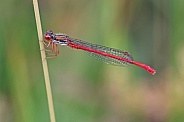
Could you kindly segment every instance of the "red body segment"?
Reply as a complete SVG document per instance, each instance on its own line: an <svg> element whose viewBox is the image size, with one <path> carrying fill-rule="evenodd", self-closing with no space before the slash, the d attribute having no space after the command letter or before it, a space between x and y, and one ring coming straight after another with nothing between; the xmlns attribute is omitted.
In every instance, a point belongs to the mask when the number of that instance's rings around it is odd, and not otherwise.
<svg viewBox="0 0 184 122"><path fill-rule="evenodd" d="M138 62L137 62L133 60L129 60L125 58L124 58L114 55L108 53L102 52L98 50L94 50L90 48L87 48L83 46L74 44L70 42L69 41L68 46L72 48L79 49L95 53L105 56L110 57L115 59L124 61L135 65L140 67L144 69L148 72L153 75L156 73L156 70L155 70L151 67L145 64Z"/></svg>

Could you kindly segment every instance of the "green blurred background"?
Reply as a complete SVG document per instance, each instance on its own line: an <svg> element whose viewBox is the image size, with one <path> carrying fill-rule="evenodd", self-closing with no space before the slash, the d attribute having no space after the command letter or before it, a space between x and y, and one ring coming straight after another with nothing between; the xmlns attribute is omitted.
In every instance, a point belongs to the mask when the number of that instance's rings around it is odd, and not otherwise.
<svg viewBox="0 0 184 122"><path fill-rule="evenodd" d="M108 65L89 56L85 52L68 48L64 46L60 46L60 54L57 58L49 59L48 61L56 118L57 122L184 122L184 40L184 18L183 14L184 10L184 0L98 0L40 0L39 4L42 24L44 32L49 29L58 32L66 33L72 37L94 43L127 51L131 53L136 61L143 62L152 66L157 70L156 76L152 76L142 69L135 66L123 67L119 67ZM36 27L33 8L31 0L6 0L0 2L0 122L48 122L50 121L41 61Z"/></svg>

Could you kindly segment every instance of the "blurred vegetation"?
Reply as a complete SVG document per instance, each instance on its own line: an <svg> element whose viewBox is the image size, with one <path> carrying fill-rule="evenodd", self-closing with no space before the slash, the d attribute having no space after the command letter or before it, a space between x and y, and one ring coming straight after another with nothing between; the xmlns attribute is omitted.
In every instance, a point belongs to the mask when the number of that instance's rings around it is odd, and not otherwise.
<svg viewBox="0 0 184 122"><path fill-rule="evenodd" d="M87 0L46 0L40 0L39 3L43 30L45 31L49 29L54 31L68 34L72 37L94 43L125 50L131 53L135 60L149 64L157 69L157 74L153 77L145 71L135 66L123 67L118 67L105 64L94 59L87 55L82 51L75 50L65 47L60 46L60 55L56 58L48 60L49 69L55 109L56 119L59 122L184 122L184 71L184 40L184 18L183 14L184 8L184 1L180 0L170 0L166 1L152 0L141 0L137 1L121 0L95 0L91 1ZM0 107L0 122L50 122L42 68L33 8L31 0L9 0L7 1L1 1L0 8Z"/></svg>

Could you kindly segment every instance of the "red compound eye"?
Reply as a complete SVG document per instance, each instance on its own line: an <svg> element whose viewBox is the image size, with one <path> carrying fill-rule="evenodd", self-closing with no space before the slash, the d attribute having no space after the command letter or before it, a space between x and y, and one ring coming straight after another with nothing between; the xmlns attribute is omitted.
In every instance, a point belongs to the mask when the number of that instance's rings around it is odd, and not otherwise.
<svg viewBox="0 0 184 122"><path fill-rule="evenodd" d="M44 39L48 41L51 40L51 36L46 34L44 35Z"/></svg>

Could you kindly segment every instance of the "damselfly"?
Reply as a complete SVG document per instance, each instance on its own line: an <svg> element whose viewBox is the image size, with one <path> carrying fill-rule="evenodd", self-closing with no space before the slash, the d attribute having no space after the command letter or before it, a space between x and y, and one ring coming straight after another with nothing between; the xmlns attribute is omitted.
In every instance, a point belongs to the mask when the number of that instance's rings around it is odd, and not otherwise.
<svg viewBox="0 0 184 122"><path fill-rule="evenodd" d="M144 69L148 72L153 75L156 73L156 70L147 65L133 60L133 57L127 52L116 49L103 46L95 44L93 44L80 40L74 38L70 38L68 35L61 33L55 34L50 30L49 30L45 33L44 38L45 39L44 41L47 46L46 47L52 46L51 47L51 52L54 52L54 56L60 55L59 54L58 44L63 45L69 46L69 47L86 51L89 55L94 57L108 64L110 64L120 66L127 66L131 64L133 64L140 67Z"/></svg>

